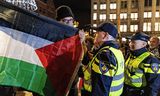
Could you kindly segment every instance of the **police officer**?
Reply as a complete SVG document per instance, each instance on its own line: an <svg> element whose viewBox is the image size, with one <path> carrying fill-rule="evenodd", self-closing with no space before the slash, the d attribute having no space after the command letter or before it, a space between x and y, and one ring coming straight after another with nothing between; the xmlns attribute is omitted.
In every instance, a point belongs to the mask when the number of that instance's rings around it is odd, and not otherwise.
<svg viewBox="0 0 160 96"><path fill-rule="evenodd" d="M95 40L94 42L97 50L95 50L94 56L90 62L91 66L92 74L91 72L92 88L92 96L120 96L123 90L124 76L124 58L121 51L119 50L119 46L116 41L116 37L118 33L117 28L112 24L108 22L106 22L101 24L96 28L95 28L97 31L96 35Z"/></svg>
<svg viewBox="0 0 160 96"><path fill-rule="evenodd" d="M153 54L148 51L147 50L146 46L149 39L149 36L141 32L139 32L135 34L131 37L131 41L129 44L131 52L127 59L125 63L125 85L124 89L123 96L157 96L158 92L158 90L160 87L160 72L159 68L160 66L160 62Z"/></svg>

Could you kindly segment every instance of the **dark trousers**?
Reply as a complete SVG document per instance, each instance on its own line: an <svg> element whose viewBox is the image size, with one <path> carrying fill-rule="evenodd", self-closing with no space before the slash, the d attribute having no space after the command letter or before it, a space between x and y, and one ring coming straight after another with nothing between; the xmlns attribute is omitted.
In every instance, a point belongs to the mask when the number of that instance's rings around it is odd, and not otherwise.
<svg viewBox="0 0 160 96"><path fill-rule="evenodd" d="M15 96L16 92L14 91L13 87L7 86L0 86L0 96Z"/></svg>
<svg viewBox="0 0 160 96"><path fill-rule="evenodd" d="M81 92L81 96L93 96L90 94L92 93L85 90L82 89Z"/></svg>
<svg viewBox="0 0 160 96"><path fill-rule="evenodd" d="M25 89L15 87L9 86L0 86L0 96L16 96L16 91L25 91ZM33 96L41 96L36 93L32 92Z"/></svg>
<svg viewBox="0 0 160 96"><path fill-rule="evenodd" d="M77 84L79 79L78 74L77 74L73 82L70 90L69 89L69 93L68 96L78 96L78 91Z"/></svg>
<svg viewBox="0 0 160 96"><path fill-rule="evenodd" d="M136 88L125 85L124 86L123 92L121 96L146 96L144 94L144 90L140 88Z"/></svg>
<svg viewBox="0 0 160 96"><path fill-rule="evenodd" d="M78 88L76 86L72 86L69 92L68 96L78 96Z"/></svg>

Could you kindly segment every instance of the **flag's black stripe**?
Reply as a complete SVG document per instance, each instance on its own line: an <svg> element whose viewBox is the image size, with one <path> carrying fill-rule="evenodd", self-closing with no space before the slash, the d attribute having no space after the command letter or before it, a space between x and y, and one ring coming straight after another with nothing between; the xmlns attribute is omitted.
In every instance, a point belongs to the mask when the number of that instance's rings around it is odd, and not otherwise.
<svg viewBox="0 0 160 96"><path fill-rule="evenodd" d="M74 28L60 23L55 20L52 19L41 15L34 12L31 12L17 7L11 4L1 1L0 2L0 25L2 26L6 26L17 30L22 31L26 33L34 35L48 40L51 41L55 42L72 36L76 34L78 30L77 28ZM11 13L8 13L9 12Z"/></svg>

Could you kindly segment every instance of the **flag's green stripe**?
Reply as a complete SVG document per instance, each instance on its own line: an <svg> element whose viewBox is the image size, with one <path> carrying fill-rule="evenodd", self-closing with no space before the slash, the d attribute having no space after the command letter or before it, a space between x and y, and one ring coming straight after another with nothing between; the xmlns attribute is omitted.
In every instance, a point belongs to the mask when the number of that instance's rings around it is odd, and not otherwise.
<svg viewBox="0 0 160 96"><path fill-rule="evenodd" d="M13 59L4 57L0 57L0 85L5 85L21 87L34 92L38 93L42 95L43 93L42 91L44 87L46 80L47 77L45 69L42 67L20 60Z"/></svg>

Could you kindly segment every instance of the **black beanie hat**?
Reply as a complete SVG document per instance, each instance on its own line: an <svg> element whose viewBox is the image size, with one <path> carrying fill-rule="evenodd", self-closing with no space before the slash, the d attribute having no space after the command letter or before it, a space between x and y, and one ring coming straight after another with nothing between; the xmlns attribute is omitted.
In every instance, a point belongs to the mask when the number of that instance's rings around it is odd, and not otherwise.
<svg viewBox="0 0 160 96"><path fill-rule="evenodd" d="M74 14L72 12L71 8L67 6L63 5L59 7L56 9L56 16L57 14L56 18L59 22L59 20L64 18L67 17L73 17L74 19Z"/></svg>

